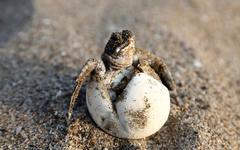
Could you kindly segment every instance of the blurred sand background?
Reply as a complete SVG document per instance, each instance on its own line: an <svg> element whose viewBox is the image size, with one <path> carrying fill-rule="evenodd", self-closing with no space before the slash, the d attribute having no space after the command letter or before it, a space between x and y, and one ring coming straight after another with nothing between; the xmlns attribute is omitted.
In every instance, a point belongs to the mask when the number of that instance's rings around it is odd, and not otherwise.
<svg viewBox="0 0 240 150"><path fill-rule="evenodd" d="M110 1L84 0L0 0L0 7L0 142L0 149L185 149L240 149L240 4L239 0L185 0L181 1L173 0L137 0L133 1L127 0ZM178 88L178 96L184 105L179 107L174 104L171 105L171 113L169 119L163 128L157 133L145 139L139 140L126 140L115 138L106 134L96 126L88 114L85 102L85 89L83 89L74 113L74 121L68 126L65 119L71 94L74 87L74 81L85 61L91 57L99 58L111 33L124 29L131 29L135 34L138 47L148 49L166 61L173 75Z"/></svg>

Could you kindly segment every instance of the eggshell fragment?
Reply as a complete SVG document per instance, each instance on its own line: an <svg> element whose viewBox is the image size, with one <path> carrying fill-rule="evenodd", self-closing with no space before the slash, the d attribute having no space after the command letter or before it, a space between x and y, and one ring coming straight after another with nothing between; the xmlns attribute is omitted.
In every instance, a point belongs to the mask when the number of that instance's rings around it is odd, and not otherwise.
<svg viewBox="0 0 240 150"><path fill-rule="evenodd" d="M90 113L92 117L96 124L106 132L114 136L122 138L135 139L143 138L151 135L158 131L162 127L166 121L169 115L170 109L170 98L168 89L159 81L155 79L147 74L143 73L138 73L131 79L121 95L117 97L117 100L113 102L108 95L109 91L104 92L104 85L102 85L98 82L94 81L90 81L88 85L87 92L87 106Z"/></svg>

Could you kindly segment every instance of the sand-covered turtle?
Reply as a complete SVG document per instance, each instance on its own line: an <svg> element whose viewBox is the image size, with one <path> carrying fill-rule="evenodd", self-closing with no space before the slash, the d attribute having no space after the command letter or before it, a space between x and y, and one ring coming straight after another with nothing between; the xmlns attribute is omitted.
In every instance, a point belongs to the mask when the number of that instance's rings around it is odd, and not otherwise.
<svg viewBox="0 0 240 150"><path fill-rule="evenodd" d="M166 65L163 60L148 51L140 49L135 47L135 42L133 33L128 30L124 30L121 32L113 32L105 47L105 49L100 60L94 59L89 59L83 67L77 79L77 83L71 99L68 115L69 119L72 114L73 107L78 96L80 88L88 76L90 78L87 84L86 101L88 109L92 118L101 129L114 136L122 138L135 139L143 138L151 135L158 131L163 126L167 119L170 111L170 97L168 89L171 90L175 90L175 86L170 73Z"/></svg>

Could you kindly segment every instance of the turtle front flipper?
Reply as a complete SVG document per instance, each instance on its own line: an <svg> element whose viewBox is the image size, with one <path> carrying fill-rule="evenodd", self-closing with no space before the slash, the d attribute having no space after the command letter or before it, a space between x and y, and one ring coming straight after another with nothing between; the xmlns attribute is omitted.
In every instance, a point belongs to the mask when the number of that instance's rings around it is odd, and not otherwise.
<svg viewBox="0 0 240 150"><path fill-rule="evenodd" d="M105 72L105 68L102 62L96 59L89 59L83 67L77 79L76 78L76 83L77 83L74 89L73 93L71 97L68 113L68 120L70 120L72 115L73 108L77 99L77 98L79 95L80 90L87 77L90 77L92 72L95 70L96 74L96 78L97 77L99 81L101 77Z"/></svg>
<svg viewBox="0 0 240 150"><path fill-rule="evenodd" d="M146 61L154 70L157 73L161 80L164 85L170 90L175 90L176 87L171 74L164 61L160 58L148 51L142 49L136 48L135 55L136 53L136 59L139 63L142 60Z"/></svg>

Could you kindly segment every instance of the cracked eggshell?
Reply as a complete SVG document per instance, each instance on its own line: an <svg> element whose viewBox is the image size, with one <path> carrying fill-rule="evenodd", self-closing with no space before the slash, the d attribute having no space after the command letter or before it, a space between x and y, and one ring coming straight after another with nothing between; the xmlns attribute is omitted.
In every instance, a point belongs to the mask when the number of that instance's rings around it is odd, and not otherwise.
<svg viewBox="0 0 240 150"><path fill-rule="evenodd" d="M170 109L170 98L168 89L160 82L152 77L144 73L138 73L133 77L124 90L121 96L117 98L116 102L112 102L108 96L103 95L100 89L102 85L101 85L95 81L91 81L88 85L87 92L87 103L88 109L92 117L96 124L106 132L114 136L122 138L134 139L138 139L146 137L151 135L158 131L162 127L166 121L169 115Z"/></svg>

